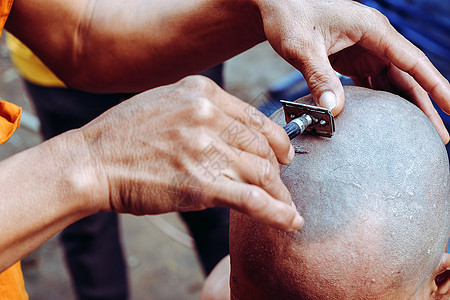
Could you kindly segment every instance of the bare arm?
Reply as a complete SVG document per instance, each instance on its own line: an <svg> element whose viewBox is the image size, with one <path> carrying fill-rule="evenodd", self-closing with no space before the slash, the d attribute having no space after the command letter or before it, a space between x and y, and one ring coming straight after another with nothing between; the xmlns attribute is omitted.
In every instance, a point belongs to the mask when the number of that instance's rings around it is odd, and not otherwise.
<svg viewBox="0 0 450 300"><path fill-rule="evenodd" d="M421 51L399 34L382 14L354 1L346 0L317 1L313 0L201 0L192 1L180 0L134 0L125 2L118 0L86 0L74 1L52 0L16 0L6 27L35 51L52 70L71 87L97 92L140 91L163 84L170 83L223 61L267 39L279 54L302 72L317 104L329 108L336 115L342 110L344 103L343 89L333 68L350 77L359 85L386 90L406 96L425 112L434 124L446 144L449 140L449 135L429 98L428 93L444 111L450 113L450 87L447 80L439 73Z"/></svg>
<svg viewBox="0 0 450 300"><path fill-rule="evenodd" d="M88 158L81 155L86 150L80 149L83 144L79 137L73 134L67 134L18 154L0 162L0 263L0 272L36 248L52 236L70 224L83 217L98 211L101 207L95 206L98 183L92 170L84 169L89 163ZM68 140L74 143L69 145ZM87 198L93 201L86 202Z"/></svg>
<svg viewBox="0 0 450 300"><path fill-rule="evenodd" d="M51 0L16 0L7 23L7 29L23 41L62 79L70 86L95 92L136 92L176 81L187 75L197 73L252 47L265 39L259 21L259 12L256 6L247 1L211 0L188 1L184 0L135 0L131 1L109 0L90 0L73 1Z"/></svg>

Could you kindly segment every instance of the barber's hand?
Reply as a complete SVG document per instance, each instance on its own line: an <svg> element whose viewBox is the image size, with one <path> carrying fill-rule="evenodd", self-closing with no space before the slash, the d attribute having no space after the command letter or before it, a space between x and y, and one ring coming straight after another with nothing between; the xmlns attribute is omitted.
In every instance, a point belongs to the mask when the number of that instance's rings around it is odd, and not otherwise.
<svg viewBox="0 0 450 300"><path fill-rule="evenodd" d="M344 75L350 76L357 85L390 91L404 96L416 104L431 120L446 144L449 140L449 135L428 96L427 92L445 112L450 113L450 84L435 68L421 51L397 32L383 15L377 11L353 1L345 0L318 1L312 0L255 0L261 12L264 34L275 50L290 63L301 71L306 79L312 95L318 105L329 108L336 115L342 110L344 103L344 94L342 86L333 69Z"/></svg>
<svg viewBox="0 0 450 300"><path fill-rule="evenodd" d="M103 202L101 209L140 215L180 211L199 210L215 206L226 206L247 214L262 222L283 230L296 230L304 223L294 206L289 192L281 180L278 162L285 164L290 163L294 155L294 151L284 130L251 106L226 93L210 80L200 75L186 78L175 84L162 87L142 93L115 107L81 129L89 154L92 158L102 189L98 196Z"/></svg>

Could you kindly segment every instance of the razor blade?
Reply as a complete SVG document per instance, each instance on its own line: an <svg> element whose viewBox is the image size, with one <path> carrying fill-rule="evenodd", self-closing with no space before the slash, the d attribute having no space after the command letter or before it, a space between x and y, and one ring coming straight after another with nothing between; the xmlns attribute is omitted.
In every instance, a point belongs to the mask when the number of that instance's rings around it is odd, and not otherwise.
<svg viewBox="0 0 450 300"><path fill-rule="evenodd" d="M285 119L287 124L284 128L291 139L304 132L315 135L331 138L335 131L334 117L329 109L293 102L281 100L285 114Z"/></svg>

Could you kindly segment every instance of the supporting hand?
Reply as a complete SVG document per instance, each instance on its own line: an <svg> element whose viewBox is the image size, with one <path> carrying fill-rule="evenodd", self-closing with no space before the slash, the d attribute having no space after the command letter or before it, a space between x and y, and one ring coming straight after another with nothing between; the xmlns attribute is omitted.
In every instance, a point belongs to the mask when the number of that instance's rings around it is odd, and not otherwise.
<svg viewBox="0 0 450 300"><path fill-rule="evenodd" d="M449 135L429 98L428 93L445 112L450 113L450 84L435 68L421 51L397 32L383 15L377 11L353 1L345 0L316 1L304 0L285 0L279 1L255 0L261 11L264 33L275 50L290 63L301 71L306 79L312 95L318 105L331 109L336 116L342 109L344 104L344 93L340 82L334 70L351 77L357 85L390 91L404 96L417 105L431 120L446 144L449 140Z"/></svg>

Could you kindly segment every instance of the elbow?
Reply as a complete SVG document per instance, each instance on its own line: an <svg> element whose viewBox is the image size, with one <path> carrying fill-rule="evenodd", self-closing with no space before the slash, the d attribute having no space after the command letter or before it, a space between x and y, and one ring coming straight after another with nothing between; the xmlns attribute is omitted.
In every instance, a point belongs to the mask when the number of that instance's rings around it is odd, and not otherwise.
<svg viewBox="0 0 450 300"><path fill-rule="evenodd" d="M67 59L66 62L60 62L56 65L53 66L52 70L61 81L68 87L76 90L80 90L93 93L106 93L123 92L122 87L113 77L107 68L106 68L99 63L87 57L79 57L76 59Z"/></svg>

